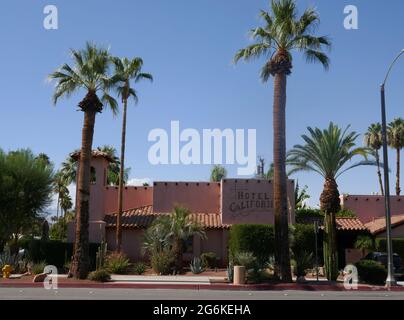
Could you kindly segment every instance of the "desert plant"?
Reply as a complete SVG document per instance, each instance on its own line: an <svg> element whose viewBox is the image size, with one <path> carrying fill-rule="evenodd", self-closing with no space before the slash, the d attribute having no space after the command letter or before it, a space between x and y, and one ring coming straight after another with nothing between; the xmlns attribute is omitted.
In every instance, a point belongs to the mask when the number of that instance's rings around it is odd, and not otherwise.
<svg viewBox="0 0 404 320"><path fill-rule="evenodd" d="M45 268L47 264L45 261L41 261L41 262L36 263L32 265L31 272L35 275L43 273Z"/></svg>
<svg viewBox="0 0 404 320"><path fill-rule="evenodd" d="M229 282L233 282L234 270L234 266L232 262L229 262L228 266L227 267L227 277L229 281Z"/></svg>
<svg viewBox="0 0 404 320"><path fill-rule="evenodd" d="M147 269L147 265L145 263L141 262L138 262L134 264L132 268L134 274L139 275L140 275L144 274Z"/></svg>
<svg viewBox="0 0 404 320"><path fill-rule="evenodd" d="M257 264L257 260L253 253L251 252L239 252L235 255L234 260L235 265L245 266L243 267L245 267L247 271L255 268Z"/></svg>
<svg viewBox="0 0 404 320"><path fill-rule="evenodd" d="M92 281L101 282L107 282L111 279L111 275L110 274L107 270L103 269L99 269L99 270L94 271L89 274L88 279Z"/></svg>
<svg viewBox="0 0 404 320"><path fill-rule="evenodd" d="M151 265L154 271L158 274L163 275L167 275L171 273L173 269L175 260L172 253L169 251L160 251L152 255L151 260Z"/></svg>
<svg viewBox="0 0 404 320"><path fill-rule="evenodd" d="M363 257L366 255L366 251L369 250L373 250L374 248L374 244L373 239L369 236L365 235L361 235L357 237L357 238L354 245L356 249L360 249Z"/></svg>
<svg viewBox="0 0 404 320"><path fill-rule="evenodd" d="M304 277L306 274L306 270L312 267L313 265L313 253L311 252L303 251L299 251L299 252L293 255L295 263L296 270L295 271L297 277Z"/></svg>
<svg viewBox="0 0 404 320"><path fill-rule="evenodd" d="M0 255L0 271L5 265L9 265L13 267L14 270L18 265L18 255L12 254L11 255L9 248L2 253Z"/></svg>
<svg viewBox="0 0 404 320"><path fill-rule="evenodd" d="M203 267L201 259L197 257L194 257L190 265L191 272L194 274L199 274L203 272L204 271L204 267Z"/></svg>
<svg viewBox="0 0 404 320"><path fill-rule="evenodd" d="M113 274L125 274L128 270L130 264L129 260L126 255L122 253L118 253L114 252L115 253L111 253L106 257L105 264L105 269Z"/></svg>
<svg viewBox="0 0 404 320"><path fill-rule="evenodd" d="M385 281L387 276L387 272L385 267L379 263L375 261L371 260L362 260L355 264L357 268L360 281L363 282L370 284L382 285Z"/></svg>
<svg viewBox="0 0 404 320"><path fill-rule="evenodd" d="M212 252L205 252L207 253L202 253L200 257L202 264L203 268L215 268L217 265L217 257L216 253Z"/></svg>
<svg viewBox="0 0 404 320"><path fill-rule="evenodd" d="M97 251L96 256L96 270L102 269L104 267L106 255L107 253L107 243L103 241L102 241Z"/></svg>

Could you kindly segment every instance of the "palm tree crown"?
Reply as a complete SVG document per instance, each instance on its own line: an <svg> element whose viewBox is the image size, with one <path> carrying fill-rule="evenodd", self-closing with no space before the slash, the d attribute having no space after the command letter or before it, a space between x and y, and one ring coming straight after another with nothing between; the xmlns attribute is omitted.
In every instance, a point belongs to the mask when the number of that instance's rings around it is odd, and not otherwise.
<svg viewBox="0 0 404 320"><path fill-rule="evenodd" d="M379 150L382 146L382 131L381 124L379 123L374 123L369 126L369 127L367 131L364 136L364 143L366 146L375 150Z"/></svg>
<svg viewBox="0 0 404 320"><path fill-rule="evenodd" d="M71 50L71 56L74 63L73 67L67 64L63 64L58 70L49 75L49 80L57 80L53 98L54 105L59 99L64 96L68 97L80 89L84 89L91 94L95 94L101 90L101 102L97 100L94 105L89 101L83 100L78 106L84 111L90 107L95 107L97 112L101 112L103 104L109 105L113 113L116 114L118 110L117 103L113 97L109 95L109 89L113 86L117 79L109 75L109 71L111 60L109 53L107 49L100 48L93 44L88 42L83 50Z"/></svg>
<svg viewBox="0 0 404 320"><path fill-rule="evenodd" d="M278 73L290 74L292 67L292 51L296 50L302 52L308 62L320 62L327 70L329 66L329 57L323 52L323 48L331 48L331 41L325 36L318 37L313 35L320 21L319 16L314 8L308 8L298 19L296 5L293 0L272 0L271 5L273 15L261 9L260 16L264 21L265 25L251 30L251 36L257 42L238 51L233 60L237 62L241 59L247 60L264 56L268 59L267 60L261 71L261 79L265 82L272 76Z"/></svg>
<svg viewBox="0 0 404 320"><path fill-rule="evenodd" d="M369 153L369 148L355 147L355 141L359 135L354 131L348 133L349 126L343 131L337 126L331 122L328 128L324 130L308 127L309 135L305 134L301 136L306 143L305 145L295 145L293 149L288 153L288 165L292 166L291 174L298 171L313 171L318 173L325 178L330 178L335 179L343 173L355 167L362 165L374 165L374 161L366 160ZM345 165L353 158L358 155L362 156L366 159L345 167Z"/></svg>

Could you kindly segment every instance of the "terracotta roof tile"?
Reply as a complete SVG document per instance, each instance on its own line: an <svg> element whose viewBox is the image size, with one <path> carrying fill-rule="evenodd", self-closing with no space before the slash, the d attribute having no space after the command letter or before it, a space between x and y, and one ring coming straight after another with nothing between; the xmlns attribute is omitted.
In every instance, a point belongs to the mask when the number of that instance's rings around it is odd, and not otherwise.
<svg viewBox="0 0 404 320"><path fill-rule="evenodd" d="M386 227L386 224L385 217L381 217L375 219L370 222L366 223L365 226L369 229L372 234L377 234L385 231ZM392 215L391 218L391 227L395 227L404 223L404 215Z"/></svg>
<svg viewBox="0 0 404 320"><path fill-rule="evenodd" d="M337 230L346 231L363 231L367 230L366 226L357 218L350 218L346 217L348 218L336 218L336 220ZM313 224L316 219L319 223L320 228L322 229L324 228L323 223L323 218L305 217L300 217L296 219L298 224L299 223L308 224Z"/></svg>
<svg viewBox="0 0 404 320"><path fill-rule="evenodd" d="M169 214L160 214L153 213L153 209L152 205L150 205L128 210L123 212L122 217L122 228L145 228L149 227L156 218L160 216ZM192 213L191 218L192 220L200 223L209 229L226 229L230 228L230 225L223 225L221 222L221 218L220 214L214 213ZM116 227L116 213L114 214L109 214L105 216L104 220L107 224L107 227Z"/></svg>

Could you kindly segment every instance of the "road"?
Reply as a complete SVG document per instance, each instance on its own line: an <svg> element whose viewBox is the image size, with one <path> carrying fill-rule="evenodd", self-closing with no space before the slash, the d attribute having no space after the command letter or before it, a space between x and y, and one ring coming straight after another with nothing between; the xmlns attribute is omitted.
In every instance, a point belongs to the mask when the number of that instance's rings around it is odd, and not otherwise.
<svg viewBox="0 0 404 320"><path fill-rule="evenodd" d="M348 292L314 291L232 291L200 290L144 289L113 289L105 288L101 289L69 288L61 288L57 290L47 290L40 288L0 288L0 300L10 299L15 300L30 300L34 299L43 300L57 300L61 299L72 300L102 300L106 299L129 300L227 300L343 300L347 299L352 300L378 300L383 299L392 300L404 300L404 292L372 292L356 291Z"/></svg>

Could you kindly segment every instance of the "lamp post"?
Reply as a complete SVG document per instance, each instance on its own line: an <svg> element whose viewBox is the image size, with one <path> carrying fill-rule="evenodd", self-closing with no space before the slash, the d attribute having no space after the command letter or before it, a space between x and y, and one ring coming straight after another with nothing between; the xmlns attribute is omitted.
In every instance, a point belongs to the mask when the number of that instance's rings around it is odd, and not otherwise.
<svg viewBox="0 0 404 320"><path fill-rule="evenodd" d="M390 65L385 78L381 86L381 105L382 127L383 158L384 175L385 201L386 234L387 236L387 255L388 253L387 271L388 273L386 281L386 285L389 289L392 286L396 285L396 281L394 277L394 270L393 253L391 233L391 219L390 202L389 179L388 157L387 142L386 118L385 101L385 85L387 81L389 75L395 63L404 53L404 48L400 52Z"/></svg>

